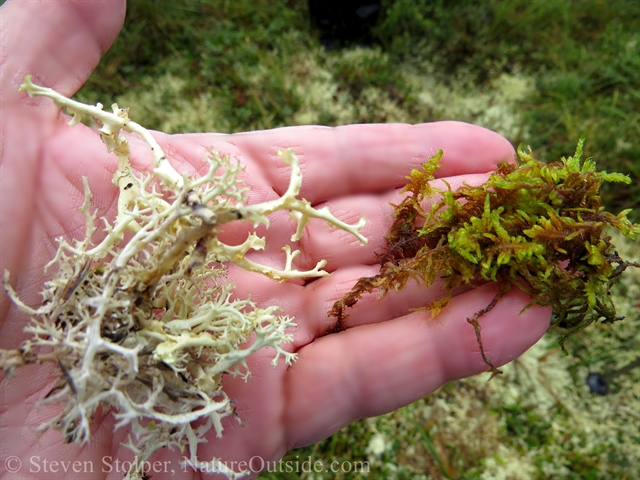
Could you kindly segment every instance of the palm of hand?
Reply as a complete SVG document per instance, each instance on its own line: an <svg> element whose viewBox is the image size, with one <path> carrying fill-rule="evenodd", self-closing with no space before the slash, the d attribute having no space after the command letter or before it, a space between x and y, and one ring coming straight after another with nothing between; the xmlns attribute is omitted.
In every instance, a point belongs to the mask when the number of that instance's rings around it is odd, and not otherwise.
<svg viewBox="0 0 640 480"><path fill-rule="evenodd" d="M249 360L252 376L248 383L228 377L226 391L234 399L242 425L228 418L223 439L212 439L199 450L202 461L214 457L244 462L256 456L266 461L278 460L288 449L321 440L356 418L384 413L428 394L448 380L477 373L485 367L475 344L475 332L464 320L491 300L494 288L487 286L458 295L436 321L427 322L428 312L407 313L409 307L426 303L425 296L437 295L436 287L427 293L409 289L382 301L363 299L350 315L345 333L324 336L333 321L325 315L333 303L349 290L357 278L374 273L374 252L382 247L391 218L389 202L398 203L397 191L403 184L405 175L438 148L446 150L441 173L450 176L453 187L463 180L481 182L482 174L513 153L501 136L462 123L416 125L356 126L338 128L306 127L232 135L156 136L179 171L202 172L206 147L236 156L246 168L245 179L255 202L271 198L286 190L289 169L274 158L278 148L294 147L303 164L303 196L316 205L326 203L337 217L352 223L364 215L370 222L363 232L371 241L366 247L319 224L312 224L300 244L299 268L308 268L324 257L332 276L309 283L277 283L254 274L231 270L238 297L250 294L258 304L280 304L298 323L292 348L300 358L291 368L270 366L271 352L263 350ZM114 215L117 190L109 181L116 165L95 133L82 125L70 128L47 100L28 100L16 90L25 72L40 76L48 85L67 94L79 88L99 56L115 37L122 19L122 3L90 4L52 3L29 12L30 5L8 3L3 8L3 19L11 29L2 40L11 56L3 66L3 96L2 113L12 122L3 122L1 268L12 271L12 283L26 302L36 306L43 267L57 250L56 236L77 237L83 234L84 219L77 209L82 202L82 175L88 178L99 215ZM38 440L29 428L46 418L46 409L34 410L32 405L53 387L48 367L27 367L32 370L2 381L3 397L0 419L13 441L9 452L22 458L23 468L36 453L41 460L90 460L98 477L119 478L115 458L132 458L123 445L127 431L113 431L113 419L106 414L95 420L92 443L85 447L60 445L60 432L47 432ZM548 310L534 307L513 321L528 299L514 291L482 321L485 349L497 366L510 360L535 342L548 326ZM292 226L284 215L275 217L267 234L267 250L260 253L262 263L282 266L281 246L289 242ZM2 348L14 348L23 337L25 318L11 307L5 295L2 301ZM182 453L161 451L152 458L166 462L167 473L152 472L157 479L178 471ZM138 141L131 139L133 159L139 169L147 169L151 159ZM229 240L242 239L247 231L226 231ZM76 32L83 38L62 36L61 31ZM60 55L72 49L74 56Z"/></svg>

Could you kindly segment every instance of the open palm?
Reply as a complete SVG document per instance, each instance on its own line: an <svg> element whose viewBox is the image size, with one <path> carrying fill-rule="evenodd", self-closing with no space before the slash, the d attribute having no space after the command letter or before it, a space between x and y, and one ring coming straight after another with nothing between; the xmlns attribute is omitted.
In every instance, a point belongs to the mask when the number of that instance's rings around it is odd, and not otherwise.
<svg viewBox="0 0 640 480"><path fill-rule="evenodd" d="M352 223L364 215L369 221L363 232L370 244L361 247L355 238L313 222L299 246L298 268L308 268L324 257L331 276L311 282L278 283L258 275L230 270L239 296L250 295L259 305L278 304L298 322L293 347L300 359L290 367L270 365L272 353L265 349L250 359L251 380L227 379L225 387L243 424L227 418L223 439L211 438L198 452L202 461L217 457L230 462L250 461L255 470L282 457L289 449L321 440L355 419L389 412L430 393L446 382L486 370L473 330L465 319L489 303L496 291L490 284L457 295L437 318L430 321L428 312L409 312L409 308L427 303L438 292L408 288L382 301L367 296L350 312L345 332L325 336L334 321L326 315L333 303L351 288L357 278L375 273L374 251L380 251L391 220L392 207L409 171L428 159L439 148L446 152L440 172L454 187L464 181L480 183L497 162L509 160L514 152L507 141L493 132L462 123L444 122L418 125L357 125L334 128L308 126L239 134L155 135L178 171L192 173L205 170L203 158L208 147L237 158L246 167L245 180L251 189L248 200L263 201L285 191L290 171L276 156L277 150L292 147L300 159L304 178L301 196L318 206L327 205L338 218ZM25 74L33 74L34 81L71 96L80 87L118 33L124 17L124 1L105 2L7 2L1 9L1 80L0 270L10 270L12 284L26 303L37 306L44 275L41 270L57 251L56 236L77 237L83 234L84 218L77 210L82 202L82 176L88 179L99 216L114 216L117 189L109 182L117 164L94 131L84 126L68 127L64 116L47 99L31 99L17 90ZM33 408L55 384L55 376L48 366L31 366L2 381L0 389L1 460L0 475L9 478L21 461L20 474L40 478L121 478L125 472L115 459L130 460L133 454L120 444L128 437L125 429L113 432L113 420L107 411L94 420L91 444L81 447L63 444L61 432L48 432L38 438L31 428L48 418L47 408ZM484 349L496 367L513 359L538 340L549 324L549 309L534 307L519 315L528 298L514 290L481 320ZM282 246L288 242L292 226L285 215L275 217L266 233L268 248L259 254L261 263L282 266ZM0 348L14 348L26 337L22 331L28 319L17 311L2 293ZM181 452L160 451L151 458L156 461L153 479L199 477L202 473L180 468ZM142 143L131 137L134 167L147 169L152 162ZM229 231L224 235L241 237L247 232ZM250 465L234 463L235 470Z"/></svg>

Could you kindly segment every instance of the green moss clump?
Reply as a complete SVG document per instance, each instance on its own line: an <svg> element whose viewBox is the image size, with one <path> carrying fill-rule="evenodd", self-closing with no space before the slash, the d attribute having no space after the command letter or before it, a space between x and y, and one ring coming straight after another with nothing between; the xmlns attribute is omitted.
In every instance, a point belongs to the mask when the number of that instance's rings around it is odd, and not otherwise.
<svg viewBox="0 0 640 480"><path fill-rule="evenodd" d="M477 279L499 282L500 289L490 304L466 320L474 326L483 358L494 373L499 372L484 355L478 318L489 311L515 286L532 297L530 305L552 306L554 314L554 324L569 331L560 340L561 346L570 335L598 320L607 323L621 320L609 295L610 289L627 267L640 265L621 259L607 234L607 228L612 228L631 238L640 233L640 224L634 224L627 219L630 209L613 216L602 205L600 190L604 182L631 182L626 175L598 171L592 159L582 160L583 142L581 138L574 155L559 162L545 164L534 158L532 152L519 150L517 162L501 164L484 185L476 186L464 185L454 192L445 180L446 189L439 189L429 184L440 165L441 151L407 177L409 181L403 191L408 194L400 205L394 205L394 222L388 233L386 250L378 256L382 268L378 275L359 279L353 289L334 305L330 314L339 320L335 330L343 329L346 308L354 305L364 292L400 290L411 280L428 287L440 277L444 286L444 296L424 306L435 315L449 303L453 289Z"/></svg>

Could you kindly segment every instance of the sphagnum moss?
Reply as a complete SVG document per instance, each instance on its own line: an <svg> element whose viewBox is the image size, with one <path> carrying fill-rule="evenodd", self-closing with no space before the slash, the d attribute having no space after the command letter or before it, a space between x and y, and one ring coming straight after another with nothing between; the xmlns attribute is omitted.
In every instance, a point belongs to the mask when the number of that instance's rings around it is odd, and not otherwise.
<svg viewBox="0 0 640 480"><path fill-rule="evenodd" d="M224 277L226 263L282 281L293 278L325 276L323 260L307 272L294 269L293 260L300 252L284 245L284 267L280 270L251 261L246 254L265 248L265 239L251 232L241 245L228 245L216 236L221 226L232 221L245 221L255 226L269 223L267 216L276 211L288 211L298 226L290 241L299 241L310 218L317 218L350 233L366 244L366 239L360 232L365 219L352 226L339 220L325 208L316 211L307 200L297 198L303 181L298 160L291 150L281 152L281 159L291 166L290 186L280 198L246 206L246 189L238 178L242 166L211 151L208 172L198 179L179 174L148 130L128 118L128 111L113 104L113 113L104 111L101 105L91 106L70 100L50 89L37 86L27 77L21 88L31 96L46 96L73 115L72 126L85 114L92 118L107 148L118 156L118 168L112 180L119 189L118 212L114 222L104 219L106 235L97 245L92 243L96 229L88 183L84 181L85 201L81 208L86 220L85 237L72 242L59 238L59 250L48 266L56 268L53 278L44 284L42 306L33 308L24 304L12 289L8 271L4 276L6 290L16 305L31 318L25 329L31 336L15 350L0 350L0 366L7 375L24 364L51 362L58 368L59 381L40 403L61 405L59 413L38 427L41 432L50 428L60 429L67 444L89 442L92 418L99 407L112 410L119 426L131 427L128 445L136 454L127 478L144 478L144 462L161 447L176 447L185 453L189 467L215 466L231 478L244 472L234 472L217 459L202 461L197 456L198 446L209 434L223 435L222 418L235 415L232 402L222 388L222 374L249 376L246 358L263 347L275 349L274 366L281 356L289 364L297 357L282 346L293 339L288 329L295 326L291 317L281 315L278 305L259 307L249 299L233 299L234 285ZM150 175L132 171L129 147L120 130L137 133L153 152L153 169Z"/></svg>
<svg viewBox="0 0 640 480"><path fill-rule="evenodd" d="M500 373L484 354L479 318L491 310L514 286L532 297L525 309L534 304L553 307L555 325L570 330L559 340L562 346L567 337L598 320L609 323L621 320L610 297L610 289L626 268L640 264L623 260L616 251L606 229L614 229L631 238L640 233L640 224L633 224L626 218L630 209L614 215L604 209L599 190L605 182L631 182L627 176L597 170L593 159L582 160L583 142L581 138L574 155L559 162L543 163L534 158L532 152L519 150L517 163L502 163L484 185L476 186L464 185L457 190L435 188L429 184L440 165L441 151L409 175L403 202L395 206L394 221L388 233L386 250L379 256L381 267L380 274L359 279L353 289L334 305L330 314L338 319L337 331L343 327L347 307L352 307L365 292L400 290L411 280L428 287L439 277L444 284L444 296L423 307L435 315L449 303L453 289L477 279L497 282L501 285L493 301L466 320L474 327L483 358L493 373Z"/></svg>

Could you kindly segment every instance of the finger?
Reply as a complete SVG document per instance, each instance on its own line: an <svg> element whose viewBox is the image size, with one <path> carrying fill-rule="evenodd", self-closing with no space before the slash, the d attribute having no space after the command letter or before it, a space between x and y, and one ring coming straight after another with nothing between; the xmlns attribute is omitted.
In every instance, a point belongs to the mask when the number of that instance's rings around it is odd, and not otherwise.
<svg viewBox="0 0 640 480"><path fill-rule="evenodd" d="M494 286L488 285L457 296L434 320L425 312L415 312L392 321L351 329L341 333L320 338L300 350L298 361L290 368L287 389L289 404L286 420L289 440L297 446L307 445L327 437L355 419L378 415L394 410L430 394L448 381L476 374L488 369L481 357L474 329L465 319L489 304L497 291ZM519 356L537 341L547 329L550 321L550 308L535 307L520 312L530 299L521 292L514 290L499 301L495 308L480 318L481 332L485 353L494 365L500 366Z"/></svg>
<svg viewBox="0 0 640 480"><path fill-rule="evenodd" d="M253 184L260 182L271 187L278 194L283 194L289 184L290 169L277 154L282 149L293 148L301 163L303 178L301 196L315 204L353 193L377 193L401 187L406 184L406 177L412 169L426 162L439 148L444 151L442 166L436 175L443 177L492 171L498 163L513 160L514 149L505 138L496 133L481 127L460 122L447 121L414 125L402 124L367 124L336 127L302 126L228 135L220 134L200 134L171 137L171 144L178 156L186 158L202 158L207 148L236 157L246 166Z"/></svg>
<svg viewBox="0 0 640 480"><path fill-rule="evenodd" d="M370 265L378 263L378 256L384 252L387 246L386 237L393 222L394 205L400 204L405 195L395 190L386 194L374 195L354 195L344 197L318 205L318 209L327 206L332 214L344 222L353 224L363 217L368 221L361 232L368 240L367 245L361 245L357 238L345 231L341 231L323 221L312 219L300 243L301 254L296 261L300 268L308 268L323 259L327 261L326 271L333 272L337 269L361 264ZM473 174L446 178L453 191L464 185L480 185L486 181L488 174ZM448 188L437 179L433 184L440 189ZM433 199L428 199L422 207L426 209ZM289 231L294 227L288 226Z"/></svg>
<svg viewBox="0 0 640 480"><path fill-rule="evenodd" d="M1 34L0 47L3 57L0 62L4 88L3 107L9 102L21 102L25 95L17 92L26 74L32 74L36 82L52 88L67 96L73 95L87 79L115 38L124 21L125 0L109 0L97 2L37 2L9 1L4 5L0 16Z"/></svg>
<svg viewBox="0 0 640 480"><path fill-rule="evenodd" d="M424 163L440 149L444 152L441 169L436 173L440 177L477 173L485 173L494 169L496 164L513 159L513 148L505 138L484 128L460 122L437 122L417 125L397 124L352 125L332 128L313 126L287 128L233 135L224 141L230 142L246 155L261 165L272 187L279 193L283 193L287 187L290 173L289 168L277 156L278 149L293 148L300 161L304 178L301 196L316 204L351 193L376 193L400 187L406 184L406 175L413 169Z"/></svg>
<svg viewBox="0 0 640 480"><path fill-rule="evenodd" d="M341 196L326 202L316 204L317 208L328 207L332 214L346 223L355 224L362 216L368 221L361 232L368 240L368 245L362 246L357 238L345 231L341 231L323 221L312 219L299 246L302 254L295 259L295 266L302 270L312 268L321 260L327 260L325 270L332 272L341 267L357 264L371 264L375 262L375 253L383 250L387 232L393 220L393 208L390 204L399 204L403 198L395 186L386 191L373 193L362 192ZM229 143L234 135L193 135L167 136L156 133L156 137L166 153L171 157L179 171L189 174L202 173L206 167L205 157L211 147L220 153L242 158L244 154L238 146ZM276 198L277 194L270 185L273 179L269 178L269 173L251 162L242 161L246 168L240 177L250 188L247 194L249 204ZM268 249L260 254L265 257L277 255L283 245L289 243L289 239L296 229L296 223L286 215L270 216L270 223ZM446 178L453 190L464 184L478 185L487 180L486 173L478 174L463 174ZM143 148L138 148L140 141L130 140L135 164L140 168L151 162L150 154ZM245 229L238 225L230 225L225 228L230 233L238 228L236 241L246 235ZM474 168L485 172L492 164L487 159L482 165ZM449 125L469 127L469 125L446 121ZM398 163L395 168L404 169L408 174L409 168ZM478 129L485 134L493 133L483 129ZM468 171L473 168L462 166ZM469 159L461 159L462 164ZM447 188L440 183L439 188ZM304 176L303 186L307 183Z"/></svg>
<svg viewBox="0 0 640 480"><path fill-rule="evenodd" d="M289 301L289 305L296 305L296 309L290 312L297 318L304 318L305 322L300 322L296 331L296 349L316 338L333 331L338 327L337 318L328 315L334 304L348 293L359 278L373 276L379 273L379 266L356 266L350 268L342 269L328 277L306 285L303 292L298 291L299 299L306 298L305 302L297 305ZM411 310L423 307L432 301L442 298L445 294L442 279L436 279L432 285L426 287L411 281L400 291L389 291L382 298L380 291L375 290L369 294L365 292L355 305L345 309L340 328L345 329L389 321L409 314ZM487 282L480 281L459 287L452 292L452 297Z"/></svg>
<svg viewBox="0 0 640 480"><path fill-rule="evenodd" d="M363 263L375 264L375 252L381 251L385 244L385 237L393 220L391 203L397 204L401 202L402 196L396 188L383 193L347 195L315 206L319 208L328 207L332 214L346 223L355 224L363 217L367 219L367 224L361 232L368 240L368 245L362 246L357 238L348 232L339 230L322 220L312 219L299 245L302 254L294 260L295 267L302 270L314 268L322 259L328 261L325 270L331 272L340 267ZM203 135L190 135L168 136L156 132L155 137L180 172L192 175L202 174L207 165L204 159L211 147L221 153L237 156L243 153L237 148L232 148L221 139L230 137L223 134L217 137L219 143L212 142L206 147ZM281 247L288 243L298 224L283 213L270 216L269 241L265 250L257 253L255 260L268 261L274 257L282 257ZM239 176L250 188L246 195L248 205L277 197L265 173L251 161ZM141 169L151 163L150 154L138 140L130 139L134 165ZM456 189L464 183L476 185L486 180L486 174L456 176L447 178L451 188ZM247 233L243 223L224 226L226 240L232 242L242 241ZM438 188L447 188L441 182ZM267 233L262 229L261 234Z"/></svg>

